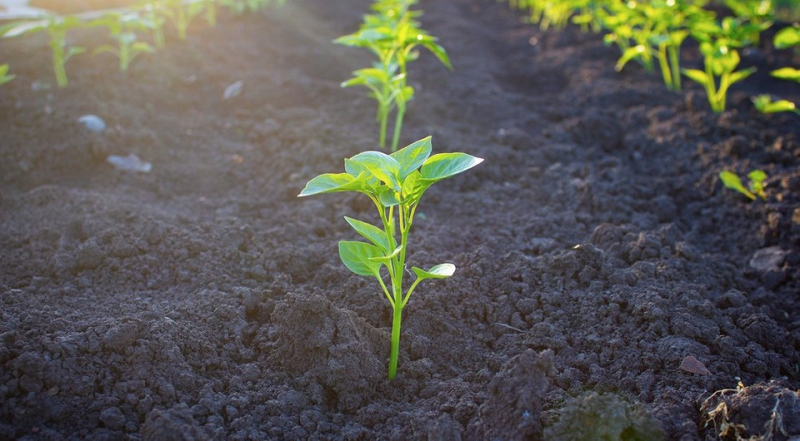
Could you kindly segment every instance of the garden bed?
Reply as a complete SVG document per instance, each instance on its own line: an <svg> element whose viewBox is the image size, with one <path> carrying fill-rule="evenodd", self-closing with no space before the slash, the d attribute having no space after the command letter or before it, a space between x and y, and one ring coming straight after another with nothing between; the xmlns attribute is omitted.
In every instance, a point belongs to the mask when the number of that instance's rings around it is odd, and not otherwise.
<svg viewBox="0 0 800 441"><path fill-rule="evenodd" d="M369 60L366 54L330 41L357 28L369 0L290 0L285 7L242 16L222 15L216 28L196 19L185 42L168 37L166 49L139 57L124 76L111 56L78 56L68 63L69 87L56 88L43 34L0 41L0 63L9 62L16 77L0 91L0 439L162 439L176 433L187 439L499 439L565 439L589 427L651 439L717 439L716 425L749 437L772 429L776 440L800 435L797 392L800 387L800 118L793 114L760 115L749 96L767 92L800 103L800 86L768 77L770 69L800 64L791 52L763 48L745 53L743 64L760 68L751 80L733 86L726 113L713 115L699 86L686 81L684 93L667 92L660 79L632 63L620 73L613 71L618 51L576 28L542 32L500 2L480 0L423 1L423 24L451 54L452 73L427 53L410 67L417 96L409 105L402 144L432 135L434 152L461 151L486 159L476 169L440 184L425 194L410 242L409 262L424 267L449 260L459 268L452 278L420 286L405 310L397 378L386 380L392 310L373 282L351 274L338 259L336 241L355 238L342 216L372 220L374 206L356 195L296 198L309 178L342 168L342 159L375 147L374 104L358 89L341 89L338 84ZM717 174L726 169L743 175L758 167L767 173L766 201L752 201L722 187ZM149 174L117 171L104 158L134 153L153 166ZM102 135L89 132L77 119L86 113L101 116L109 127ZM96 47L105 37L101 31L83 30L73 42ZM687 66L702 64L697 48L685 48ZM241 80L241 94L225 99L226 88ZM693 356L702 366L686 366Z"/></svg>

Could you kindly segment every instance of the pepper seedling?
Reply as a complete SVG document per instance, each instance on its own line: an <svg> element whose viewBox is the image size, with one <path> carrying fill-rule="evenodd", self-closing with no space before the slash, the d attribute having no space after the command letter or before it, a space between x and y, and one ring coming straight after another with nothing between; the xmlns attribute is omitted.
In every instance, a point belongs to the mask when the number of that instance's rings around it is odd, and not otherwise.
<svg viewBox="0 0 800 441"><path fill-rule="evenodd" d="M107 27L112 39L117 43L114 45L102 45L94 50L92 54L109 53L117 57L119 61L119 68L121 72L127 72L129 65L135 58L143 53L151 53L155 52L154 48L149 44L145 42L137 41L136 30L143 30L148 28L148 22L144 20L136 14L115 12L111 12L98 19L94 24Z"/></svg>
<svg viewBox="0 0 800 441"><path fill-rule="evenodd" d="M176 29L180 40L186 40L189 26L194 17L204 11L204 5L200 1L194 0L187 2L183 0L164 0L163 7L160 11L164 16L172 22Z"/></svg>
<svg viewBox="0 0 800 441"><path fill-rule="evenodd" d="M166 7L163 0L150 0L140 5L139 9L142 16L143 20L152 33L153 45L160 49L165 47L165 41L163 29L166 21Z"/></svg>
<svg viewBox="0 0 800 441"><path fill-rule="evenodd" d="M745 79L755 72L756 67L735 71L740 61L740 56L735 48L744 46L748 41L729 35L734 28L726 17L723 21L722 26L715 24L700 31L700 28L693 30L698 31L696 37L700 42L700 50L704 57L704 70L690 69L681 69L682 73L694 81L704 86L712 110L716 113L725 111L727 91L731 85Z"/></svg>
<svg viewBox="0 0 800 441"><path fill-rule="evenodd" d="M52 55L52 65L58 86L62 88L67 86L68 82L65 65L67 61L75 55L82 53L86 51L83 47L69 45L67 41L67 31L85 25L77 16L58 16L52 15L40 20L19 22L5 27L2 29L9 29L3 35L7 37L19 36L30 32L45 31L49 34L49 43Z"/></svg>
<svg viewBox="0 0 800 441"><path fill-rule="evenodd" d="M719 174L720 178L724 186L728 188L736 191L744 195L753 201L754 201L759 197L766 201L766 197L763 184L767 177L766 173L761 170L755 170L748 173L749 186L745 187L738 175L729 171L724 171Z"/></svg>
<svg viewBox="0 0 800 441"><path fill-rule="evenodd" d="M453 69L445 49L436 43L437 39L421 29L419 23L413 18L421 15L419 11L408 10L415 0L378 0L372 6L373 14L365 15L362 25L357 32L337 38L334 43L352 47L359 47L367 49L379 59L370 68L355 70L352 78L342 83L342 87L360 85L369 88L369 96L378 102L377 119L380 125L379 146L385 149L388 118L392 110L396 109L395 122L391 147L391 152L397 150L407 103L414 97L414 89L407 84L407 64L419 57L418 47L426 48L438 58L448 69Z"/></svg>
<svg viewBox="0 0 800 441"><path fill-rule="evenodd" d="M397 369L402 311L418 284L426 279L442 279L452 276L456 269L453 264L447 263L436 265L427 270L412 266L411 270L416 277L405 292L403 288L409 235L417 207L424 192L436 182L463 172L481 163L483 159L463 153L443 153L432 155L431 137L427 137L389 155L375 151L364 152L345 160L345 173L331 173L319 175L308 182L298 197L337 192L357 192L366 195L376 206L383 228L345 216L348 225L370 242L350 241L339 241L339 257L349 270L358 275L376 278L393 311L393 318L388 379L393 380ZM389 286L384 282L383 268L388 272Z"/></svg>

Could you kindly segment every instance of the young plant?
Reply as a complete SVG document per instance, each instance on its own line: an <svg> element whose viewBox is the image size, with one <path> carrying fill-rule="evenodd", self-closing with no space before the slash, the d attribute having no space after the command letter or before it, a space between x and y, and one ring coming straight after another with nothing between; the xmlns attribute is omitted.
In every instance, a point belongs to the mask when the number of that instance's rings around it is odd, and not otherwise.
<svg viewBox="0 0 800 441"><path fill-rule="evenodd" d="M370 89L369 96L378 101L378 109L376 117L380 125L379 146L385 149L388 120L390 112L396 109L391 151L397 150L407 103L413 98L414 92L413 88L407 84L407 64L419 57L418 47L426 48L436 56L447 68L452 69L448 55L435 38L420 28L415 18L420 12L408 10L415 0L378 0L372 6L374 14L365 15L363 24L357 32L337 38L334 42L345 46L366 48L378 58L371 69L361 69L353 72L353 78L342 83L342 87L361 85Z"/></svg>
<svg viewBox="0 0 800 441"><path fill-rule="evenodd" d="M763 184L767 177L766 173L761 170L754 170L748 174L749 186L745 187L742 183L738 175L729 171L724 171L719 174L720 178L724 186L728 188L736 191L744 195L754 201L759 197L766 201L766 197Z"/></svg>
<svg viewBox="0 0 800 441"><path fill-rule="evenodd" d="M152 33L153 44L155 48L162 49L165 45L165 41L163 29L165 24L167 15L165 7L164 0L151 0L140 5L140 12L143 20Z"/></svg>
<svg viewBox="0 0 800 441"><path fill-rule="evenodd" d="M4 64L0 65L0 85L4 84L14 79L15 75L8 74L9 69L9 65L7 64Z"/></svg>
<svg viewBox="0 0 800 441"><path fill-rule="evenodd" d="M704 86L712 110L716 113L720 113L725 110L727 92L730 86L749 77L757 68L752 67L738 71L736 69L740 61L739 53L731 46L726 38L710 38L701 42L700 49L704 56L704 70L688 69L682 69L684 75Z"/></svg>
<svg viewBox="0 0 800 441"><path fill-rule="evenodd" d="M404 291L404 277L407 271L406 262L409 235L419 202L424 192L434 183L467 170L479 164L483 159L463 153L444 153L431 156L432 149L431 138L427 137L389 155L375 151L362 152L345 161L345 173L320 175L309 181L298 196L302 197L333 192L357 192L366 195L376 207L381 221L380 227L348 217L344 218L357 233L369 241L339 241L339 255L346 267L357 275L376 278L393 311L393 318L388 379L394 379L397 368L402 311L418 284L426 279L442 279L452 276L456 268L453 264L446 263L434 266L427 270L411 267L415 280ZM389 280L389 286L384 281L384 268Z"/></svg>
<svg viewBox="0 0 800 441"><path fill-rule="evenodd" d="M800 115L800 110L798 110L793 102L786 100L781 100L773 101L771 96L767 94L762 94L751 98L751 100L758 111L765 114L784 112L792 112Z"/></svg>
<svg viewBox="0 0 800 441"><path fill-rule="evenodd" d="M67 31L85 25L80 19L74 16L59 16L51 15L41 20L20 22L13 26L7 26L8 31L3 34L7 37L17 36L32 32L44 31L48 33L49 37L49 45L51 49L52 57L52 65L58 86L62 88L68 86L68 80L65 67L66 62L75 55L85 52L85 48L69 45L67 41Z"/></svg>
<svg viewBox="0 0 800 441"><path fill-rule="evenodd" d="M413 97L414 89L410 86L405 85L405 74L397 74L398 66L395 62L387 65L376 62L372 68L359 69L353 72L353 77L341 84L342 87L363 86L369 89L369 96L377 101L378 107L376 118L380 124L379 145L384 148L389 115L396 107L398 110L396 123L402 123L402 116L405 112L407 102ZM400 127L395 126L395 137L399 136Z"/></svg>
<svg viewBox="0 0 800 441"><path fill-rule="evenodd" d="M95 55L104 52L109 53L117 57L119 61L119 68L121 72L127 72L130 63L138 56L143 53L151 53L155 52L154 48L149 44L145 42L137 41L136 31L139 30L147 29L147 23L136 14L131 13L109 12L94 23L96 24L107 27L111 36L115 43L101 46L92 51Z"/></svg>
<svg viewBox="0 0 800 441"><path fill-rule="evenodd" d="M176 29L180 40L185 40L187 36L189 26L194 17L203 12L204 5L200 1L194 0L187 2L183 0L164 0L162 14L172 22Z"/></svg>

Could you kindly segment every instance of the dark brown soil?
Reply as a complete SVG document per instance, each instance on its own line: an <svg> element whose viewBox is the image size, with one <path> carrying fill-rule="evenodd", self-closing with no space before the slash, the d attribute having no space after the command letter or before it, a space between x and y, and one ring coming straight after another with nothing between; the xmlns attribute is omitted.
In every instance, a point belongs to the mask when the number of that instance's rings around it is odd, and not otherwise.
<svg viewBox="0 0 800 441"><path fill-rule="evenodd" d="M485 163L428 191L411 239L409 262L420 267L451 260L458 268L454 278L421 286L404 312L398 377L386 381L391 313L375 282L353 275L338 260L336 241L355 238L342 216L373 219L371 204L357 196L295 197L310 177L342 169L342 159L375 147L374 104L358 89L340 89L339 83L371 60L367 53L331 44L332 39L356 29L370 0L290 0L285 8L237 17L223 14L216 28L197 19L186 42L171 38L165 50L137 59L126 77L118 72L112 56L77 56L68 63L69 88L55 88L44 35L0 41L0 61L10 63L17 78L0 88L0 439L435 439L635 439L708 440L767 435L781 441L800 435L800 373L800 117L790 114L761 115L750 105L749 96L768 92L800 103L800 86L768 77L769 70L800 63L796 56L765 47L745 53L742 64L760 68L752 81L734 86L724 115L712 115L700 87L687 81L684 93L669 93L658 78L631 63L621 74L613 71L618 50L575 28L544 32L521 22L519 14L492 0L423 1L423 24L449 50L455 70L450 73L427 53L410 67L416 93L402 134L405 144L432 134L435 151L462 151L485 158ZM753 202L721 186L717 174L726 168L743 175L756 167L767 171L767 200ZM131 153L153 164L150 174L116 171L104 157ZM101 116L110 128L101 135L90 134L77 120L86 113ZM89 29L72 35L73 43L96 47L105 36ZM699 66L697 49L686 45L684 65ZM242 80L242 94L225 101L224 90ZM689 355L706 368L680 368Z"/></svg>

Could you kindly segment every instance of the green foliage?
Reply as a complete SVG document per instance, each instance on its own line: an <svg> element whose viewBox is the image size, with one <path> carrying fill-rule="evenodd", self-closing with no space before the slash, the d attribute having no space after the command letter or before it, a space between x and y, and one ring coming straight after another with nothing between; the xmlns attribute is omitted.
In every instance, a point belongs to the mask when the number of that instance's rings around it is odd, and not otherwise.
<svg viewBox="0 0 800 441"><path fill-rule="evenodd" d="M183 0L153 0L158 6L156 9L165 19L171 21L176 28L179 40L185 40L187 36L189 26L195 17L204 11L205 7L204 0L195 0L187 2Z"/></svg>
<svg viewBox="0 0 800 441"><path fill-rule="evenodd" d="M226 7L235 14L239 15L249 11L250 12L254 12L269 6L274 3L278 6L282 6L285 4L285 0L216 0L222 5Z"/></svg>
<svg viewBox="0 0 800 441"><path fill-rule="evenodd" d="M303 197L319 194L341 192L357 192L366 195L376 207L381 221L380 227L353 218L345 217L349 225L368 242L344 241L339 242L339 254L342 261L349 270L358 275L376 278L393 310L393 321L389 372L388 376L390 380L394 378L397 365L402 312L416 286L424 280L448 278L455 272L455 266L448 263L436 265L427 270L414 267L410 269L416 277L404 293L403 284L406 267L405 263L409 234L420 199L426 190L436 182L463 172L479 164L483 160L464 153L445 153L432 155L431 137L427 137L389 155L376 151L363 152L345 160L345 173L331 173L320 175L309 181L298 196ZM383 270L388 274L390 282L389 287L384 283Z"/></svg>
<svg viewBox="0 0 800 441"><path fill-rule="evenodd" d="M165 0L148 0L138 6L139 13L143 21L151 31L154 46L159 49L165 47L165 41L163 29L166 22L166 18L167 14Z"/></svg>
<svg viewBox="0 0 800 441"><path fill-rule="evenodd" d="M0 85L4 84L14 79L15 75L8 74L9 69L9 65L7 64L4 64L0 65Z"/></svg>
<svg viewBox="0 0 800 441"><path fill-rule="evenodd" d="M800 115L800 110L798 110L793 102L786 100L781 100L773 101L770 95L764 94L750 98L751 100L758 111L766 114L782 112L792 112Z"/></svg>
<svg viewBox="0 0 800 441"><path fill-rule="evenodd" d="M625 3L615 2L604 16L603 22L610 31L606 38L607 42L616 42L621 50L622 54L616 66L617 71L622 69L628 61L633 59L643 65L647 71L653 70L654 60L658 60L664 82L668 89L678 92L681 88L680 73L680 48L684 40L689 36L691 28L701 22L710 20L711 16L700 7L692 2L685 2L661 0L655 0L649 3L629 2Z"/></svg>
<svg viewBox="0 0 800 441"><path fill-rule="evenodd" d="M727 93L730 86L749 77L757 69L753 67L737 71L740 60L739 52L734 48L741 47L749 43L749 33L743 32L730 20L725 19L721 23L704 23L703 27L694 28L695 36L701 43L699 48L704 56L704 70L686 69L681 70L687 77L703 85L713 112L720 113L725 110Z"/></svg>
<svg viewBox="0 0 800 441"><path fill-rule="evenodd" d="M93 51L94 54L105 53L110 53L118 58L120 71L126 72L131 62L139 55L143 53L153 53L154 49L150 44L143 42L137 40L136 30L146 30L148 27L148 22L142 19L138 14L132 13L110 12L94 22L94 24L107 27L111 37L116 44L110 45L104 45L97 48Z"/></svg>
<svg viewBox="0 0 800 441"><path fill-rule="evenodd" d="M419 54L417 49L421 47L431 51L447 68L452 68L449 58L445 50L437 43L437 39L420 28L420 24L414 18L420 15L420 11L411 11L410 8L417 0L376 0L372 6L373 13L366 15L360 28L354 33L337 38L334 42L342 45L367 49L377 58L371 67L354 71L352 78L342 83L342 87L363 86L368 89L368 96L376 100L378 104L376 119L380 123L379 146L385 149L387 126L390 113L396 111L391 152L397 149L407 104L414 96L414 88L408 85L407 63L418 58Z"/></svg>
<svg viewBox="0 0 800 441"><path fill-rule="evenodd" d="M8 37L21 35L33 32L47 32L52 56L52 65L58 86L62 88L68 86L68 81L65 66L66 62L75 55L85 52L85 48L71 45L67 42L67 31L86 25L80 19L74 16L58 16L52 15L40 20L19 22L3 28L5 29L4 36Z"/></svg>
<svg viewBox="0 0 800 441"><path fill-rule="evenodd" d="M774 38L774 47L777 49L785 49L800 46L800 23L796 23L792 26L784 28L777 32Z"/></svg>
<svg viewBox="0 0 800 441"><path fill-rule="evenodd" d="M748 187L745 187L738 176L734 172L726 171L721 172L719 176L722 182L725 187L736 191L744 195L753 201L760 197L764 200L766 200L766 196L764 190L764 182L767 177L766 173L761 170L753 170L748 175L749 183Z"/></svg>
<svg viewBox="0 0 800 441"><path fill-rule="evenodd" d="M800 70L789 67L785 67L787 68L782 68L772 71L771 74L774 77L781 79L793 81L800 83Z"/></svg>

